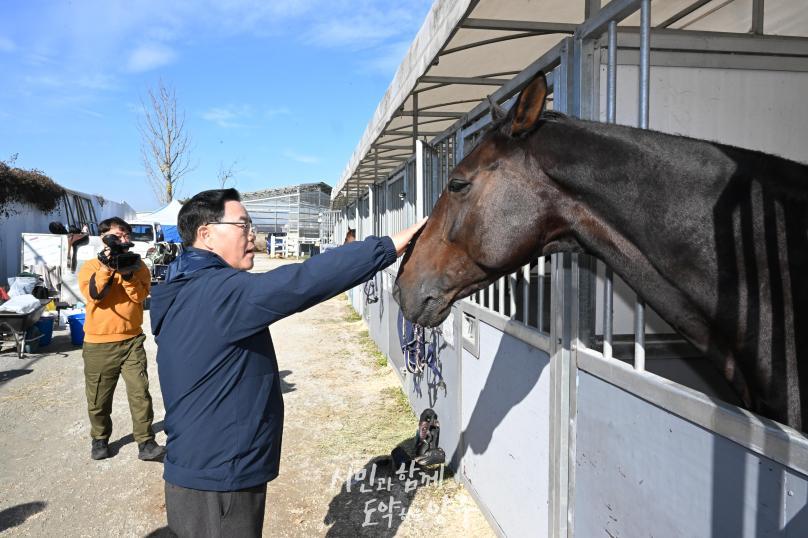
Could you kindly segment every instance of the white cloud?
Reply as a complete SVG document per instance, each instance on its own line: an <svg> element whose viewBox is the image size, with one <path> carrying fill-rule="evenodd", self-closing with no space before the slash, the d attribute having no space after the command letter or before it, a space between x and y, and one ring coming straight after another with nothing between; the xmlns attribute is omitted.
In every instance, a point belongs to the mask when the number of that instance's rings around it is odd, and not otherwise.
<svg viewBox="0 0 808 538"><path fill-rule="evenodd" d="M399 30L395 24L384 23L377 17L366 18L362 17L353 17L349 18L329 20L318 23L306 34L306 41L320 46L331 47L370 48L397 34Z"/></svg>
<svg viewBox="0 0 808 538"><path fill-rule="evenodd" d="M78 108L77 110L82 113L96 118L104 118L104 115L100 113L90 109L84 108Z"/></svg>
<svg viewBox="0 0 808 538"><path fill-rule="evenodd" d="M294 161L306 164L315 164L320 162L320 158L318 157L299 153L295 151L290 149L286 149L283 153L284 156Z"/></svg>
<svg viewBox="0 0 808 538"><path fill-rule="evenodd" d="M247 122L253 117L252 108L248 105L229 105L222 107L213 107L202 113L201 117L206 120L214 123L220 127L225 128L242 128L249 127Z"/></svg>
<svg viewBox="0 0 808 538"><path fill-rule="evenodd" d="M106 91L116 89L118 86L115 77L99 73L91 75L55 74L48 74L26 75L21 78L23 85L24 91L29 93L47 90L59 90L59 95L63 97L75 91L87 92L85 90L98 91Z"/></svg>
<svg viewBox="0 0 808 538"><path fill-rule="evenodd" d="M264 117L267 119L271 119L277 116L284 115L290 115L292 111L285 107L276 108L268 109L264 112Z"/></svg>
<svg viewBox="0 0 808 538"><path fill-rule="evenodd" d="M135 73L143 72L155 69L174 62L177 56L174 50L162 44L153 43L139 46L130 54L127 63L127 71Z"/></svg>
<svg viewBox="0 0 808 538"><path fill-rule="evenodd" d="M373 49L380 51L377 55L365 62L363 71L379 73L392 78L394 74L402 62L411 44L409 41L401 41Z"/></svg>
<svg viewBox="0 0 808 538"><path fill-rule="evenodd" d="M0 36L0 52L14 52L17 48L14 42L10 39L4 36Z"/></svg>

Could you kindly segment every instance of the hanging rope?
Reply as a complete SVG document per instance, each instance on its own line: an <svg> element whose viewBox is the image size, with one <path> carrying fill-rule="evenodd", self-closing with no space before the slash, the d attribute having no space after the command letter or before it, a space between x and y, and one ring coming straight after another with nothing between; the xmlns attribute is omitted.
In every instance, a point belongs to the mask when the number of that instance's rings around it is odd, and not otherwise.
<svg viewBox="0 0 808 538"><path fill-rule="evenodd" d="M399 337L407 371L413 374L422 374L428 367L442 383L443 379L441 374L436 365L437 357L437 347L439 339L442 335L441 329L437 327L430 330L430 341L427 346L426 329L419 325L411 323L401 316L401 321Z"/></svg>
<svg viewBox="0 0 808 538"><path fill-rule="evenodd" d="M372 304L378 302L379 300L376 282L376 274L371 279L364 283L363 287L363 291L365 296L365 300L366 304Z"/></svg>

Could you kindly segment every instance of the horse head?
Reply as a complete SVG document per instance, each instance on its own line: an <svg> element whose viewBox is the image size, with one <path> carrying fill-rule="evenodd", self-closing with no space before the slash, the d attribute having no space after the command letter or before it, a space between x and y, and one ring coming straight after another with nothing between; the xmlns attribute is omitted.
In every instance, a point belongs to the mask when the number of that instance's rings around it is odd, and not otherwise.
<svg viewBox="0 0 808 538"><path fill-rule="evenodd" d="M437 202L427 223L404 257L393 292L406 318L424 326L436 326L447 317L452 303L484 288L501 276L509 273L536 256L570 246L569 227L564 216L565 209L552 194L557 189L527 151L528 140L538 133L547 92L546 78L541 72L520 94L514 106L506 113L492 103L491 110L493 122L478 144L452 171L447 187Z"/></svg>

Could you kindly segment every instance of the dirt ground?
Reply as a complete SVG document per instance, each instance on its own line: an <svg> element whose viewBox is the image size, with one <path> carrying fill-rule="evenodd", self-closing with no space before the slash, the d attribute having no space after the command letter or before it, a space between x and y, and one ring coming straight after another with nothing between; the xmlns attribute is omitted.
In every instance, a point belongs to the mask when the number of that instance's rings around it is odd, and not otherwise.
<svg viewBox="0 0 808 538"><path fill-rule="evenodd" d="M404 473L401 481L386 457L398 443L407 448L418 424L400 390L397 377L376 350L364 327L341 296L271 326L282 377L286 414L280 477L269 484L264 536L390 536L471 537L495 536L468 493L446 471L444 475ZM4 349L0 357L0 533L12 536L171 536L166 527L161 463L138 461L123 383L116 388L113 412L112 458L98 462L90 459L89 425L86 415L81 350L72 346L67 330L55 331L53 344L20 360ZM158 442L164 445L163 406L155 362L156 346L150 335L146 344ZM286 262L257 257L255 271L264 271ZM148 333L148 317L143 328Z"/></svg>

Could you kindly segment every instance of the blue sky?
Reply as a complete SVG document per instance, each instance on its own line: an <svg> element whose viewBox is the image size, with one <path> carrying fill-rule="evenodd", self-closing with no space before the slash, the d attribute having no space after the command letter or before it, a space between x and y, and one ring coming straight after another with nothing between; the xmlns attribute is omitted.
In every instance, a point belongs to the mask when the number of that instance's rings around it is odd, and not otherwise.
<svg viewBox="0 0 808 538"><path fill-rule="evenodd" d="M236 188L245 191L312 181L335 184L431 5L431 1L251 0L71 0L2 1L0 29L0 160L18 152L17 167L40 169L65 187L126 201L139 211L160 207L146 179L140 153L140 136L137 126L142 101L159 80L175 88L193 142L192 161L196 166L179 189L181 198L216 185L217 170L235 162Z"/></svg>

